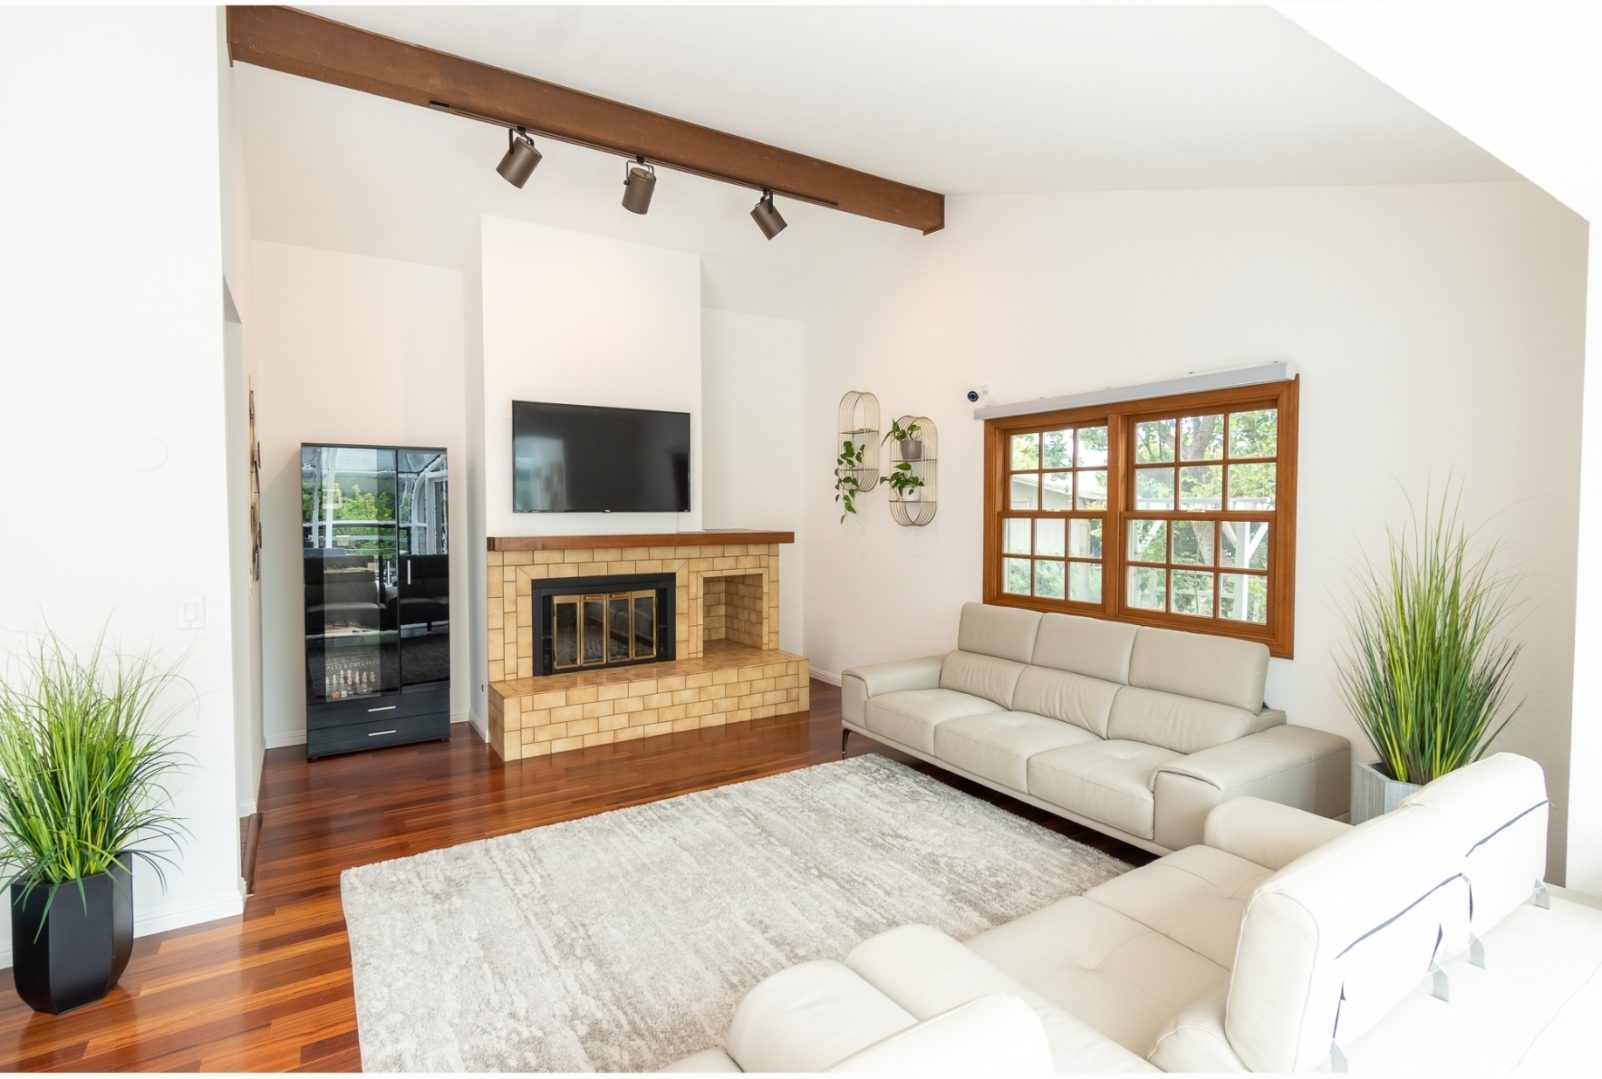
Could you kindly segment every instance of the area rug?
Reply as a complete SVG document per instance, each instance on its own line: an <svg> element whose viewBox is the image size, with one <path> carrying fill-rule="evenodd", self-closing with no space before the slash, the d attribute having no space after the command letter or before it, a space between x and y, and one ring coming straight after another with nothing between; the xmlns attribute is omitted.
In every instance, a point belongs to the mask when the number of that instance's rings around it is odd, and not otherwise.
<svg viewBox="0 0 1602 1079"><path fill-rule="evenodd" d="M341 889L351 948L362 1061L368 1071L649 1071L719 1042L740 997L764 976L802 960L841 957L866 936L904 923L927 922L961 940L1069 894L1077 894L1130 868L1126 864L878 755L864 756L345 871Z"/></svg>

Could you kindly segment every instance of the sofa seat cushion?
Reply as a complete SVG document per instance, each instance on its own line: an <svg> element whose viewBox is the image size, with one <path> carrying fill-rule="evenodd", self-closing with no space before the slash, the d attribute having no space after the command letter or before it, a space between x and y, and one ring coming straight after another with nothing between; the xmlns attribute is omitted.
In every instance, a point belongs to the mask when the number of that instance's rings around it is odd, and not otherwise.
<svg viewBox="0 0 1602 1079"><path fill-rule="evenodd" d="M1002 711L1000 706L987 699L948 689L899 690L870 698L866 702L864 713L865 723L869 730L922 752L931 754L935 752L934 731L939 724L954 718Z"/></svg>
<svg viewBox="0 0 1602 1079"><path fill-rule="evenodd" d="M1085 893L1085 897L1135 920L1227 969L1232 967L1246 902L1258 884L1271 875L1272 870L1224 851L1195 845L1109 880Z"/></svg>
<svg viewBox="0 0 1602 1079"><path fill-rule="evenodd" d="M1182 755L1164 748L1126 740L1109 740L1041 752L1030 759L1027 771L1028 793L1072 812L1149 840L1153 836L1154 806L1151 779L1157 767Z"/></svg>
<svg viewBox="0 0 1602 1079"><path fill-rule="evenodd" d="M1171 1016L1196 998L1225 984L1229 971L1136 920L1083 896L1067 898L967 940L966 946L1012 978L1143 1058Z"/></svg>
<svg viewBox="0 0 1602 1079"><path fill-rule="evenodd" d="M1143 1059L1005 974L971 950L940 931L925 925L905 925L868 938L849 953L844 963L914 1017L923 1020L989 994L1008 994L1030 1006L1044 1029L1056 1071L1105 1073L1156 1070Z"/></svg>
<svg viewBox="0 0 1602 1079"><path fill-rule="evenodd" d="M1099 742L1096 736L1074 725L1026 712L994 712L947 720L939 725L934 734L934 753L942 761L1020 792L1027 792L1027 763L1033 755L1047 750Z"/></svg>

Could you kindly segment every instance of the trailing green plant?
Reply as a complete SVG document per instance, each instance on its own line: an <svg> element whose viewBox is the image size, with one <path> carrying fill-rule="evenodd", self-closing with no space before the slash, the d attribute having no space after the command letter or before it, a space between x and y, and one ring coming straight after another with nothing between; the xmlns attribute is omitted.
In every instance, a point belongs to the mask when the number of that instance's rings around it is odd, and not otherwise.
<svg viewBox="0 0 1602 1079"><path fill-rule="evenodd" d="M860 473L864 468L866 446L848 438L843 441L836 460L835 475L835 501L842 505L841 524L848 516L856 513L855 499L861 489Z"/></svg>
<svg viewBox="0 0 1602 1079"><path fill-rule="evenodd" d="M1337 675L1342 695L1394 780L1422 784L1478 759L1517 713L1523 702L1507 708L1511 673L1523 646L1506 638L1502 630L1513 609L1522 574L1499 572L1494 565L1497 544L1478 545L1459 519L1458 500L1444 495L1439 506L1398 533L1389 530L1385 565L1367 562L1354 588L1354 607L1347 617L1349 641Z"/></svg>
<svg viewBox="0 0 1602 1079"><path fill-rule="evenodd" d="M923 486L925 481L913 471L912 463L908 461L901 461L895 465L886 478L890 486L899 494L904 496L907 492Z"/></svg>
<svg viewBox="0 0 1602 1079"><path fill-rule="evenodd" d="M901 441L913 441L919 438L921 431L921 427L917 422L909 420L907 426L902 427L899 419L893 419L890 430L882 442L887 443L892 440Z"/></svg>
<svg viewBox="0 0 1602 1079"><path fill-rule="evenodd" d="M0 872L6 884L22 882L24 897L37 887L49 887L46 914L60 887L118 866L131 871L133 857L150 864L165 887L164 868L185 828L170 812L171 799L164 783L187 757L174 748L176 738L158 733L154 711L159 696L176 679L150 656L127 657L108 654L102 637L84 658L72 653L54 633L47 632L32 648L16 658L19 671L0 682Z"/></svg>

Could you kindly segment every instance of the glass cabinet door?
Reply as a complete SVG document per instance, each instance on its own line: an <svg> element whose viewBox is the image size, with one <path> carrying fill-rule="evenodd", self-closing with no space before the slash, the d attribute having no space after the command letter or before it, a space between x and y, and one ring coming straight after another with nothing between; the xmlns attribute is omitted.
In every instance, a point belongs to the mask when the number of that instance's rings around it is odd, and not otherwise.
<svg viewBox="0 0 1602 1079"><path fill-rule="evenodd" d="M395 450L307 445L302 452L302 493L308 702L317 702L362 697L398 689L400 682L398 603L397 463Z"/></svg>
<svg viewBox="0 0 1602 1079"><path fill-rule="evenodd" d="M398 608L402 685L412 685L447 681L450 674L449 608L450 594L448 546L448 474L444 451L402 449L397 454L399 543Z"/></svg>

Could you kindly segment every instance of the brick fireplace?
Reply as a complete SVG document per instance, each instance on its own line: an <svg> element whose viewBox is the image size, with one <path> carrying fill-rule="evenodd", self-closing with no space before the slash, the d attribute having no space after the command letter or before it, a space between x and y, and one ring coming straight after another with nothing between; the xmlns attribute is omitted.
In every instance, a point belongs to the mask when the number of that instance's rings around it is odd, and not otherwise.
<svg viewBox="0 0 1602 1079"><path fill-rule="evenodd" d="M779 544L793 542L792 533L724 531L620 536L493 538L487 554L490 742L505 761L798 711L808 708L808 660L778 650ZM672 579L671 660L623 654L646 608L640 582L655 577ZM599 661L592 638L589 664L580 659L547 674L541 640L567 631L574 617L581 627L608 618ZM668 613L651 607L664 630ZM627 634L615 625L632 617ZM551 596L564 594L570 598L555 604Z"/></svg>

